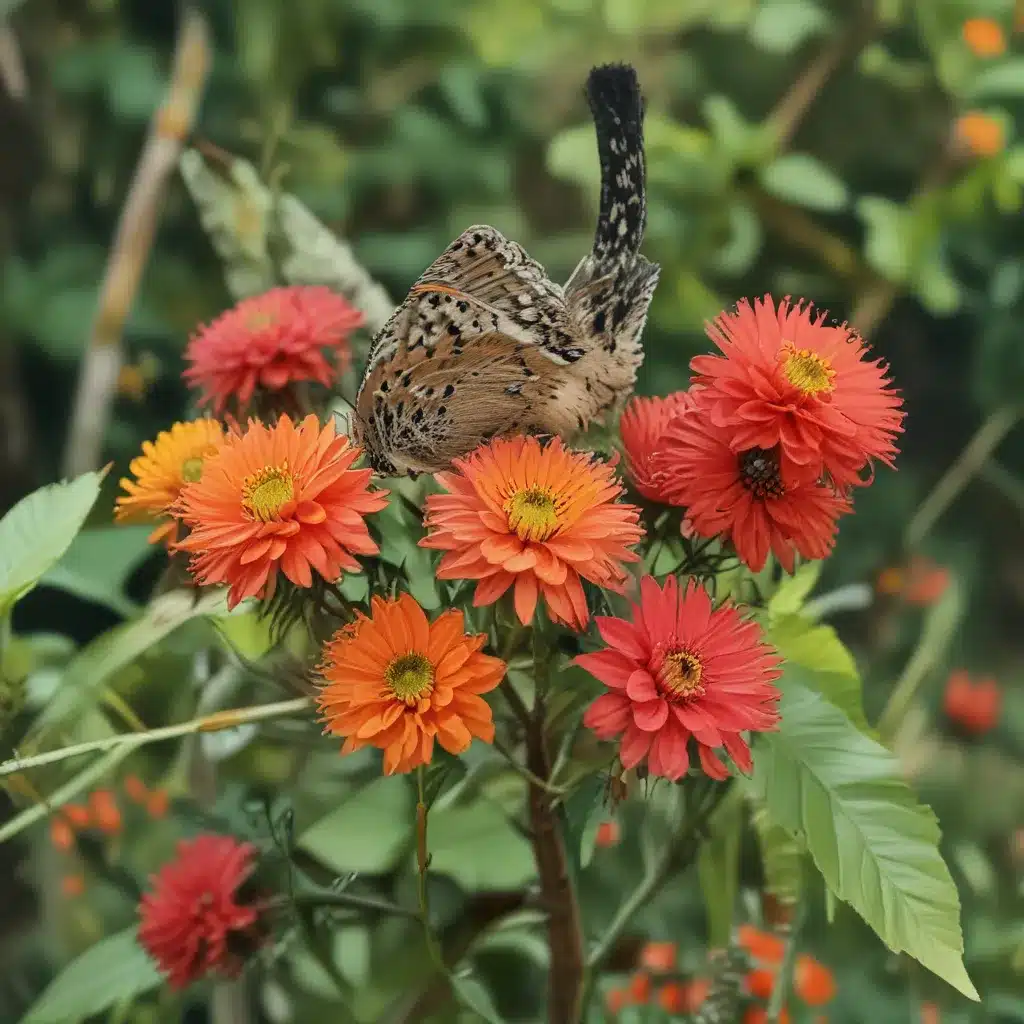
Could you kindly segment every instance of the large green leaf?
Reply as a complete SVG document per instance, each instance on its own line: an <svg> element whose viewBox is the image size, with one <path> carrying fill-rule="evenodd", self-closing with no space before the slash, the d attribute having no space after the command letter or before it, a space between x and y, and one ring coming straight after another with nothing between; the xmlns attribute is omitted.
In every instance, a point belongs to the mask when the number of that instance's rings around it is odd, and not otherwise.
<svg viewBox="0 0 1024 1024"><path fill-rule="evenodd" d="M22 1019L21 1024L64 1024L85 1019L123 1001L130 1000L164 983L164 979L155 964L137 942L135 928L129 928L106 938L90 948L67 966L50 984Z"/></svg>
<svg viewBox="0 0 1024 1024"><path fill-rule="evenodd" d="M845 184L839 176L819 160L807 154L789 153L779 157L759 172L761 184L769 194L793 204L824 212L839 212L847 206L849 199L848 191Z"/></svg>
<svg viewBox="0 0 1024 1024"><path fill-rule="evenodd" d="M853 657L831 626L814 623L799 615L787 615L773 621L766 631L766 637L786 661L786 677L794 676L805 685L819 692L843 711L857 727L866 731L870 730L862 705L862 683Z"/></svg>
<svg viewBox="0 0 1024 1024"><path fill-rule="evenodd" d="M917 800L900 775L899 762L889 751L856 729L841 711L821 696L790 679L783 696L779 731L760 736L755 753L754 782L773 820L804 842L826 883L837 897L849 903L894 951L907 952L970 999L979 998L963 964L958 893L938 849L940 834L934 814Z"/></svg>
<svg viewBox="0 0 1024 1024"><path fill-rule="evenodd" d="M349 872L384 873L395 866L412 843L415 820L412 793L405 780L398 776L380 778L363 788L314 824L301 835L298 845L341 874Z"/></svg>
<svg viewBox="0 0 1024 1024"><path fill-rule="evenodd" d="M73 481L46 486L23 498L0 521L0 616L6 614L17 600L33 588L47 571L55 565L70 545L81 528L97 498L104 472L85 473Z"/></svg>

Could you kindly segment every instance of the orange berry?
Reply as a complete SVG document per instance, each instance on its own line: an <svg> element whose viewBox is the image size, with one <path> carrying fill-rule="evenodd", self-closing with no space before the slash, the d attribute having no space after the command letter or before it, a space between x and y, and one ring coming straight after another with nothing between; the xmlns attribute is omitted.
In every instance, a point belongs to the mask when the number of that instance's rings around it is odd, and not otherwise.
<svg viewBox="0 0 1024 1024"><path fill-rule="evenodd" d="M783 961L785 953L785 943L781 938L756 928L750 924L741 926L738 930L738 938L740 943L748 952L754 960L770 965L778 965Z"/></svg>
<svg viewBox="0 0 1024 1024"><path fill-rule="evenodd" d="M794 989L799 998L809 1006L823 1006L835 997L836 987L832 971L809 955L799 955L796 960L794 975Z"/></svg>
<svg viewBox="0 0 1024 1024"><path fill-rule="evenodd" d="M77 897L83 895L85 888L85 880L83 875L79 873L71 873L63 876L61 880L61 889L64 896L71 897Z"/></svg>
<svg viewBox="0 0 1024 1024"><path fill-rule="evenodd" d="M993 57L1002 55L1006 49L1006 40L1004 32L999 23L990 18L980 17L969 19L963 23L961 32L963 40L969 49L978 57Z"/></svg>
<svg viewBox="0 0 1024 1024"><path fill-rule="evenodd" d="M935 1003L929 1002L921 1003L920 1012L920 1018L921 1024L940 1024L941 1018L939 1008Z"/></svg>
<svg viewBox="0 0 1024 1024"><path fill-rule="evenodd" d="M775 971L759 968L748 973L745 980L746 989L753 996L764 999L770 998L775 984Z"/></svg>
<svg viewBox="0 0 1024 1024"><path fill-rule="evenodd" d="M147 812L151 818L158 819L163 818L167 813L169 805L169 796L166 789L155 789L150 793L146 803Z"/></svg>
<svg viewBox="0 0 1024 1024"><path fill-rule="evenodd" d="M73 827L77 829L88 828L91 824L91 815L89 810L85 805L79 804L67 804L62 809L64 814Z"/></svg>
<svg viewBox="0 0 1024 1024"><path fill-rule="evenodd" d="M90 797L90 806L97 828L108 834L114 834L120 831L122 824L122 817L112 791L108 789L101 789L93 792Z"/></svg>
<svg viewBox="0 0 1024 1024"><path fill-rule="evenodd" d="M69 823L64 817L57 815L50 819L50 834L52 843L57 850L68 851L73 847L75 842L73 829Z"/></svg>
<svg viewBox="0 0 1024 1024"><path fill-rule="evenodd" d="M621 835L620 827L617 821L613 820L609 820L599 824L596 834L595 843L597 847L603 848L615 845L619 842Z"/></svg>
<svg viewBox="0 0 1024 1024"><path fill-rule="evenodd" d="M148 790L145 784L138 775L132 774L125 777L123 784L125 792L129 798L137 803L141 804L145 802L148 794Z"/></svg>
<svg viewBox="0 0 1024 1024"><path fill-rule="evenodd" d="M677 944L667 941L649 942L642 948L640 956L640 964L645 968L654 972L667 973L675 969L678 953Z"/></svg>
<svg viewBox="0 0 1024 1024"><path fill-rule="evenodd" d="M1005 144L1005 135L1003 123L998 119L981 111L968 111L958 118L955 125L955 135L963 146L972 154L978 157L992 157L1001 152Z"/></svg>
<svg viewBox="0 0 1024 1024"><path fill-rule="evenodd" d="M633 1003L640 1004L645 1004L649 1002L651 997L651 979L649 975L643 972L637 972L632 977L628 986L628 993Z"/></svg>

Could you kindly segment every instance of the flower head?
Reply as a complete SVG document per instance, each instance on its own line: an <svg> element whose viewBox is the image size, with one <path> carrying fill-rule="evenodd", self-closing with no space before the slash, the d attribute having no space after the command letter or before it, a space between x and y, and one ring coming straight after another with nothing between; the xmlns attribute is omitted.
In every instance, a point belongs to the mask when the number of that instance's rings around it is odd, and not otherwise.
<svg viewBox="0 0 1024 1024"><path fill-rule="evenodd" d="M688 771L690 737L696 741L702 768L712 778L725 779L729 772L714 750L723 747L742 772L752 770L751 752L741 732L773 730L779 718L776 707L780 694L772 682L780 676L780 659L764 641L759 625L743 619L735 607L727 604L713 610L708 592L691 581L682 592L674 576L667 579L663 588L650 576L642 578L640 603L633 606L632 621L611 617L597 617L598 630L608 647L597 652L580 655L575 661L610 689L588 708L583 722L602 739L620 738L619 756L625 769L645 761L652 774L676 780Z"/></svg>
<svg viewBox="0 0 1024 1024"><path fill-rule="evenodd" d="M627 473L639 493L651 501L665 502L664 492L660 479L660 454L665 442L665 431L672 418L690 402L689 392L677 392L663 398L634 397L627 404L620 419L619 428L624 448Z"/></svg>
<svg viewBox="0 0 1024 1024"><path fill-rule="evenodd" d="M211 971L229 977L238 974L246 955L259 943L258 909L238 901L238 890L251 874L254 848L229 837L202 834L192 840L178 843L177 858L166 865L152 879L152 890L144 895L140 904L139 942L168 976L171 988L180 989Z"/></svg>
<svg viewBox="0 0 1024 1024"><path fill-rule="evenodd" d="M435 737L444 749L456 755L466 750L474 737L490 743L495 735L491 709L480 695L496 688L504 676L507 665L500 659L481 653L486 636L465 633L463 613L449 609L431 624L418 603L406 593L391 601L373 597L370 618L360 613L354 624L341 629L327 646L321 670L325 681L317 701L327 733L346 737L343 754L371 745L384 750L384 770L389 774L408 771L431 761Z"/></svg>
<svg viewBox="0 0 1024 1024"><path fill-rule="evenodd" d="M297 587L311 587L313 572L332 583L344 572L360 569L352 554L374 554L379 550L371 538L363 517L386 506L386 491L369 491L370 469L351 469L361 452L344 435L336 435L333 418L324 426L311 414L297 424L283 415L273 427L251 419L245 433L229 433L217 455L207 463L201 480L184 488L174 509L192 533L177 546L191 553L190 571L201 584L229 583L229 607L248 597L270 597L280 571Z"/></svg>
<svg viewBox="0 0 1024 1024"><path fill-rule="evenodd" d="M188 384L201 390L203 404L212 402L218 414L232 401L244 409L258 389L276 392L293 383L314 381L328 387L350 359L348 335L363 323L363 315L330 289L320 286L293 286L273 289L261 295L245 299L194 334L184 355L189 365L183 374ZM326 359L325 349L335 354L335 366Z"/></svg>
<svg viewBox="0 0 1024 1024"><path fill-rule="evenodd" d="M543 447L536 438L518 436L492 441L453 463L456 471L436 474L448 494L427 496L425 522L428 532L420 545L445 551L438 570L439 579L478 579L474 602L477 606L490 605L514 584L515 608L521 623L530 623L541 595L552 619L582 630L590 618L581 578L607 589L622 593L627 576L621 564L640 558L629 548L644 537L637 507L616 501L623 489L615 480L613 466L597 461L593 454L568 451L558 437Z"/></svg>
<svg viewBox="0 0 1024 1024"><path fill-rule="evenodd" d="M948 718L972 735L982 735L992 730L999 721L1002 699L1001 691L995 679L989 677L973 681L965 670L956 670L949 675L944 696L944 709Z"/></svg>
<svg viewBox="0 0 1024 1024"><path fill-rule="evenodd" d="M744 300L733 313L721 313L707 332L724 354L697 356L691 361L696 383L706 390L704 407L714 426L725 428L733 452L779 448L786 483L796 478L814 481L826 472L838 486L862 484L861 471L875 459L891 466L896 453L895 440L902 427L901 397L889 386L884 363L866 359L867 349L860 337L845 325L824 325L825 314L815 314L811 306L784 300L776 307L770 295L752 305Z"/></svg>
<svg viewBox="0 0 1024 1024"><path fill-rule="evenodd" d="M218 421L207 419L175 423L170 430L160 432L155 441L145 441L142 446L143 454L132 460L129 469L136 479L122 478L119 485L126 493L116 499L115 517L117 521L155 520L158 524L149 538L151 543L166 538L173 544L177 534L177 521L168 515L168 511L177 499L184 486L201 478L205 461L216 452L223 439L223 431Z"/></svg>
<svg viewBox="0 0 1024 1024"><path fill-rule="evenodd" d="M809 559L819 559L828 554L834 544L839 516L851 510L850 501L827 485L801 478L784 483L778 448L767 450L757 448L736 452L730 446L730 429L716 426L699 398L694 407L673 420L667 431L667 445L659 458L666 493L672 503L685 507L689 531L705 537L728 537L741 560L754 571L762 570L770 550L788 572L793 572L796 552Z"/></svg>
<svg viewBox="0 0 1024 1024"><path fill-rule="evenodd" d="M989 158L997 155L1003 150L1006 140L1006 130L1002 120L983 111L973 109L963 114L955 121L954 136L957 142L971 155L982 158Z"/></svg>
<svg viewBox="0 0 1024 1024"><path fill-rule="evenodd" d="M965 43L975 56L984 58L1000 56L1006 51L1006 38L1002 26L992 18L979 17L969 19L964 22L961 29L961 34Z"/></svg>

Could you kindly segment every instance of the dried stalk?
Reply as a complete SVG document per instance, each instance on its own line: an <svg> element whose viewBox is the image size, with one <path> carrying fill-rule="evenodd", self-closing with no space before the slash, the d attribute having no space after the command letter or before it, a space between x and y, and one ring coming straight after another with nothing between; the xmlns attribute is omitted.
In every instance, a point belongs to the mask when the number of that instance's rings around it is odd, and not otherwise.
<svg viewBox="0 0 1024 1024"><path fill-rule="evenodd" d="M116 389L117 378L122 362L121 337L151 248L166 187L176 167L183 141L192 127L212 59L206 21L198 11L187 10L184 15L175 55L171 79L164 103L154 117L117 228L77 386L63 464L64 476L71 478L95 468L100 462L103 440Z"/></svg>

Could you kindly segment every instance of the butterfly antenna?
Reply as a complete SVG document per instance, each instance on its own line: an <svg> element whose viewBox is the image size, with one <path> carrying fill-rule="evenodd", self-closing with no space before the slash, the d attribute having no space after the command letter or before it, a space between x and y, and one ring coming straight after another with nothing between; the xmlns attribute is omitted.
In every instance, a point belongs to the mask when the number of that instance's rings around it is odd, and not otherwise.
<svg viewBox="0 0 1024 1024"><path fill-rule="evenodd" d="M601 175L600 207L593 246L593 258L602 272L608 273L633 260L642 242L646 223L645 164L643 133L644 105L635 68L624 64L609 64L591 69L586 86L586 95L595 126Z"/></svg>

